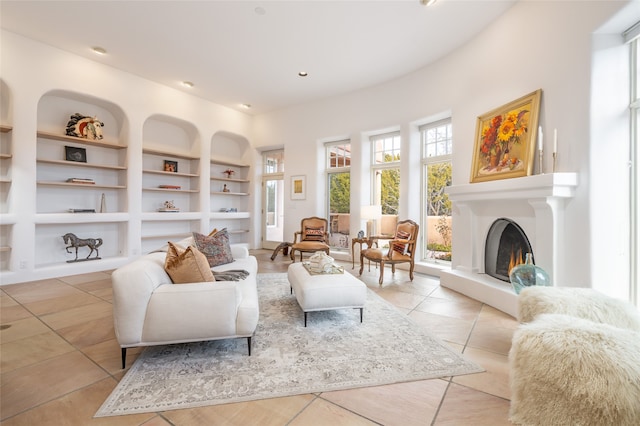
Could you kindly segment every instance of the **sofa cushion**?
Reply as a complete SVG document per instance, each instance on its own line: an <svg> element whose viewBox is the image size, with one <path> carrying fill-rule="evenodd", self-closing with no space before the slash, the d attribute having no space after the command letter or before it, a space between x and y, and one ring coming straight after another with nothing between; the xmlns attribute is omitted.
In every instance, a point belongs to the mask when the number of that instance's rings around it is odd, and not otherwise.
<svg viewBox="0 0 640 426"><path fill-rule="evenodd" d="M194 283L203 282L210 282L214 281L214 276L210 269L206 256L194 247L192 246L185 248L177 244L169 242L164 266L165 270L174 284Z"/></svg>
<svg viewBox="0 0 640 426"><path fill-rule="evenodd" d="M220 265L230 263L234 261L229 241L229 236L226 228L218 231L214 234L210 236L206 236L193 231L194 242L196 246L206 257L211 268Z"/></svg>

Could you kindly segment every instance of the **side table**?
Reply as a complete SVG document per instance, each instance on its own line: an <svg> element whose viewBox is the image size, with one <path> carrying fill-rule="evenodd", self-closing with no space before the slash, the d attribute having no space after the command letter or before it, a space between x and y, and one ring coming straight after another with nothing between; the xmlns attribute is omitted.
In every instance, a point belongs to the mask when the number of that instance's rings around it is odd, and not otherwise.
<svg viewBox="0 0 640 426"><path fill-rule="evenodd" d="M355 267L355 255L354 248L356 243L358 243L361 251L362 251L362 245L367 243L367 248L370 248L374 246L378 247L378 238L380 237L374 236L369 237L359 238L353 238L351 244L352 269L356 268Z"/></svg>

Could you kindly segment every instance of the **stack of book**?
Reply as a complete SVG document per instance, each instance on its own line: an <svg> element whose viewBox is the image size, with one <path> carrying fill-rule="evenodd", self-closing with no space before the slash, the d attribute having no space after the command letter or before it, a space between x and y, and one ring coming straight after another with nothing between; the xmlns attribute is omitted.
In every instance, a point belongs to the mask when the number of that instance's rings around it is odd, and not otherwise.
<svg viewBox="0 0 640 426"><path fill-rule="evenodd" d="M85 184L95 184L95 182L93 179L87 178L69 178L65 181L70 183Z"/></svg>
<svg viewBox="0 0 640 426"><path fill-rule="evenodd" d="M68 210L71 213L94 213L96 212L95 209L76 209L72 208Z"/></svg>
<svg viewBox="0 0 640 426"><path fill-rule="evenodd" d="M170 185L162 184L164 185L159 185L159 188L165 189L169 189L180 190L181 188L181 186L179 185Z"/></svg>

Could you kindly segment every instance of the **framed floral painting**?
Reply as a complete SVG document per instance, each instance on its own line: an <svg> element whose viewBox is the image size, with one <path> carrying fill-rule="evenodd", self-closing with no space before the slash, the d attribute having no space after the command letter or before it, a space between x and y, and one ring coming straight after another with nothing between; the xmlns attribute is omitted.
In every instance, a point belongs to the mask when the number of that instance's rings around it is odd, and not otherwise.
<svg viewBox="0 0 640 426"><path fill-rule="evenodd" d="M538 90L478 117L476 127L476 134L470 183L532 175L538 126L539 108L542 90Z"/></svg>

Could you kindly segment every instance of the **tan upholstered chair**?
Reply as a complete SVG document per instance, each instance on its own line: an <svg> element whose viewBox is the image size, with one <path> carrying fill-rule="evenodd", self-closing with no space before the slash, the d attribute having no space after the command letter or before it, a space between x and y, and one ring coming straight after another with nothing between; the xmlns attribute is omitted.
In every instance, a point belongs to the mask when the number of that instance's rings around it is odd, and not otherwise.
<svg viewBox="0 0 640 426"><path fill-rule="evenodd" d="M314 253L317 251L324 251L328 256L330 251L329 242L328 223L327 219L316 217L309 217L301 220L300 230L294 233L293 243L291 246L290 254L291 260L295 262L295 253L297 250L300 254L300 262L304 253Z"/></svg>
<svg viewBox="0 0 640 426"><path fill-rule="evenodd" d="M380 264L380 272L379 285L383 284L384 268L385 264L390 264L392 267L392 273L395 273L395 265L399 263L410 263L409 269L410 279L412 282L415 262L416 243L420 226L415 222L411 220L404 220L397 223L394 239L389 241L389 248L369 248L361 251L360 256L360 269L359 274L361 275L363 271L365 259Z"/></svg>

